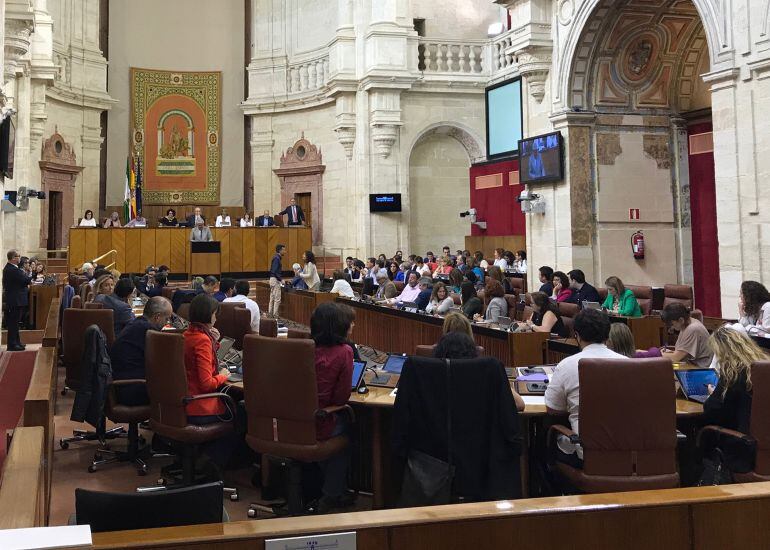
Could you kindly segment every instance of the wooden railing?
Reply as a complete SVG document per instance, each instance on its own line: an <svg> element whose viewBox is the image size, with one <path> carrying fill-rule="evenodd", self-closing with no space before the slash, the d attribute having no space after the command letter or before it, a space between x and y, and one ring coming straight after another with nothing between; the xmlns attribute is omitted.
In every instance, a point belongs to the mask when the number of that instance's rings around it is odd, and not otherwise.
<svg viewBox="0 0 770 550"><path fill-rule="evenodd" d="M46 499L46 482L45 435L43 427L21 427L14 430L8 454L3 465L2 479L0 481L0 529L24 528L45 526L47 512Z"/></svg>
<svg viewBox="0 0 770 550"><path fill-rule="evenodd" d="M770 523L762 520L770 513L770 483L545 498L341 514L325 516L238 522L125 532L99 533L93 535L93 547L99 549L193 547L212 549L262 549L267 539L327 533L356 532L358 548L369 550L401 550L489 548L515 548L519 550L542 550L558 548L607 549L705 550L731 548L765 548L770 537Z"/></svg>
<svg viewBox="0 0 770 550"><path fill-rule="evenodd" d="M51 303L47 314L47 318L43 335L42 344L43 347L57 347L59 336L59 318L60 298L54 298Z"/></svg>

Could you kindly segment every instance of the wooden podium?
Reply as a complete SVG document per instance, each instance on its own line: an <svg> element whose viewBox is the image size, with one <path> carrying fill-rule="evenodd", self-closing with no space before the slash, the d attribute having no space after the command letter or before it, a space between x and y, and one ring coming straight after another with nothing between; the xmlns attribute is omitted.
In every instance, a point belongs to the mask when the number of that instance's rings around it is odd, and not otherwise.
<svg viewBox="0 0 770 550"><path fill-rule="evenodd" d="M207 242L190 242L191 276L221 275L221 243L218 241L211 241Z"/></svg>

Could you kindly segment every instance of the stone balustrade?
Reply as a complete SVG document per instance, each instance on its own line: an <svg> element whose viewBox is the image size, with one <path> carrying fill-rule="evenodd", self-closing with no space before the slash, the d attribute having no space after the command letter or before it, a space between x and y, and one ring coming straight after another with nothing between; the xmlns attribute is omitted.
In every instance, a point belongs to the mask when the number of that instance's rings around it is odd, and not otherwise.
<svg viewBox="0 0 770 550"><path fill-rule="evenodd" d="M321 57L290 65L287 72L287 90L289 94L306 93L322 89L327 83L329 75L329 63L328 52Z"/></svg>
<svg viewBox="0 0 770 550"><path fill-rule="evenodd" d="M481 40L475 41L435 40L421 37L418 47L418 68L423 72L429 74L455 74L477 76L483 76L489 74L487 57L488 41Z"/></svg>

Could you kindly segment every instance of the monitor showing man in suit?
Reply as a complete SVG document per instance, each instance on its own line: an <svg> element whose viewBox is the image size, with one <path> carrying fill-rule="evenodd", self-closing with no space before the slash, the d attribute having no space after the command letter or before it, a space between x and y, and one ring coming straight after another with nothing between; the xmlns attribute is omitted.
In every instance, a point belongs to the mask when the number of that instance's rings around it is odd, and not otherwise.
<svg viewBox="0 0 770 550"><path fill-rule="evenodd" d="M257 218L256 227L273 227L275 224L273 217L270 215L269 210L265 210L263 214Z"/></svg>
<svg viewBox="0 0 770 550"><path fill-rule="evenodd" d="M7 351L22 351L26 348L20 341L19 326L23 310L28 306L28 287L32 279L19 268L20 256L17 251L12 249L7 252L7 263L3 270L2 284L4 292L3 303L5 307L5 316L7 331Z"/></svg>
<svg viewBox="0 0 770 550"><path fill-rule="evenodd" d="M288 226L300 226L304 225L305 221L305 215L301 207L296 204L295 197L290 200L290 205L280 212L279 211L279 215L287 215L288 219Z"/></svg>

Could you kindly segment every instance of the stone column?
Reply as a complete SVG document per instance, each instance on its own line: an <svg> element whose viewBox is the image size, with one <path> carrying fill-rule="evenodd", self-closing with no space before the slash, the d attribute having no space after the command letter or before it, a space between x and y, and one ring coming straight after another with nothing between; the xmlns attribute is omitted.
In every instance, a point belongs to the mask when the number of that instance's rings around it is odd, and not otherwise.
<svg viewBox="0 0 770 550"><path fill-rule="evenodd" d="M678 280L681 284L693 284L692 229L691 225L689 159L687 123L685 119L678 117L672 117L671 121L673 144L673 159L674 177L672 181L672 193L675 202L674 209L674 225L676 237Z"/></svg>
<svg viewBox="0 0 770 550"><path fill-rule="evenodd" d="M262 214L265 209L270 210L271 214L278 213L280 204L280 185L272 170L272 158L274 143L272 128L272 116L268 115L252 116L252 133L250 142L253 185L254 189L254 203L246 206L252 208L255 218Z"/></svg>
<svg viewBox="0 0 770 550"><path fill-rule="evenodd" d="M101 135L100 114L98 110L88 109L83 112L82 141L82 152L80 156L80 163L84 168L78 180L75 195L75 219L82 216L85 210L89 209L96 213L99 213L99 190L101 151L103 139Z"/></svg>

